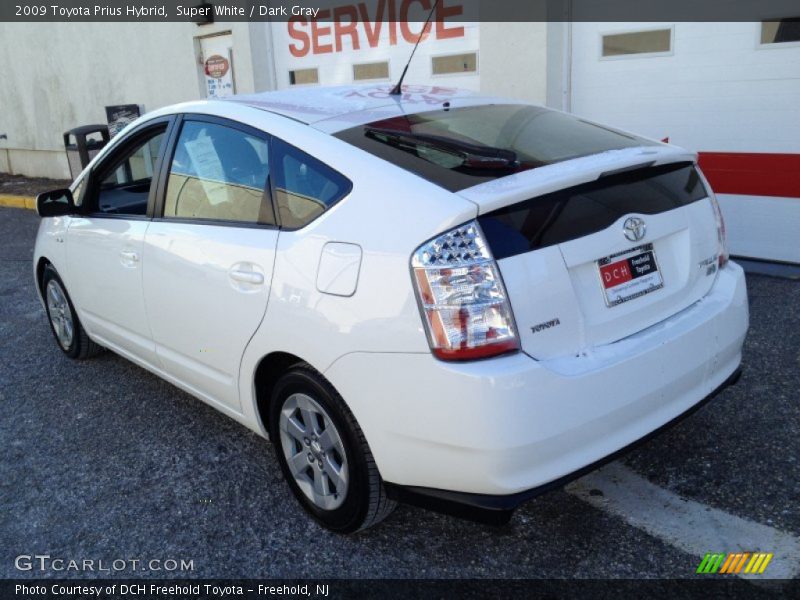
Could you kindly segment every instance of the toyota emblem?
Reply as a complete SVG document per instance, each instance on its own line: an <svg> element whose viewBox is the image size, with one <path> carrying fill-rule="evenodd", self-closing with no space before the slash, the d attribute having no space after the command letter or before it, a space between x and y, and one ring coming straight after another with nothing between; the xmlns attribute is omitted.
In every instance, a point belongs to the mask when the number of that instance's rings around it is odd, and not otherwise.
<svg viewBox="0 0 800 600"><path fill-rule="evenodd" d="M625 220L623 227L623 233L628 240L633 242L641 240L645 236L646 230L646 225L643 219L638 217L630 217Z"/></svg>

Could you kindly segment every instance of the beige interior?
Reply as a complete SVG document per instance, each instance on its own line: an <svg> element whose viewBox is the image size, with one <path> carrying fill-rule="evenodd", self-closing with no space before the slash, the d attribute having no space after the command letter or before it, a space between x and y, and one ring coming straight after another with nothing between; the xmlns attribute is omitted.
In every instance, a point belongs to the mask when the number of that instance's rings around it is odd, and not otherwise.
<svg viewBox="0 0 800 600"><path fill-rule="evenodd" d="M275 191L278 211L280 215L281 225L288 228L295 229L303 226L323 213L325 208L321 202L313 198L290 192L283 189L276 189Z"/></svg>
<svg viewBox="0 0 800 600"><path fill-rule="evenodd" d="M169 177L165 201L164 217L171 217L222 220L258 223L263 193L262 190L229 183L201 179L172 172Z"/></svg>

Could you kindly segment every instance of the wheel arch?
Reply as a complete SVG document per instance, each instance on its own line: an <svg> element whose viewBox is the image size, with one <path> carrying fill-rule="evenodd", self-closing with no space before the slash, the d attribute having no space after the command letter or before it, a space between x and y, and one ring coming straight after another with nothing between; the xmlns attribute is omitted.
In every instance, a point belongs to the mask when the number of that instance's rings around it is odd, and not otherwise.
<svg viewBox="0 0 800 600"><path fill-rule="evenodd" d="M278 380L293 367L300 364L309 365L307 361L298 356L288 352L274 351L262 357L259 361L254 374L254 384L256 416L260 420L262 429L269 435L270 439L274 439L273 434L270 430L269 420L269 414L271 398L274 387Z"/></svg>
<svg viewBox="0 0 800 600"><path fill-rule="evenodd" d="M43 283L44 271L48 265L52 266L52 263L47 257L43 256L38 259L36 264L35 275L36 280L36 284L39 295L42 300L44 299L44 292L42 284Z"/></svg>

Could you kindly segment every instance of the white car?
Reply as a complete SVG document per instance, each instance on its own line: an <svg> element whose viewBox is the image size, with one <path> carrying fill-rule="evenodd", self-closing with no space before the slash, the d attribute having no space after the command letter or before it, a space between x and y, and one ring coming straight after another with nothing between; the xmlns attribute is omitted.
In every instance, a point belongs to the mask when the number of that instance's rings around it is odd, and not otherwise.
<svg viewBox="0 0 800 600"><path fill-rule="evenodd" d="M591 468L686 413L737 378L749 317L743 269L728 260L720 209L692 153L538 106L439 88L406 86L401 97L388 94L388 87L349 87L284 91L183 104L158 110L131 124L100 153L68 189L42 194L37 201L41 222L34 255L35 278L59 347L71 358L83 359L106 347L163 378L273 441L284 476L305 510L331 530L353 532L382 520L399 500L488 522L505 522L520 503Z"/></svg>

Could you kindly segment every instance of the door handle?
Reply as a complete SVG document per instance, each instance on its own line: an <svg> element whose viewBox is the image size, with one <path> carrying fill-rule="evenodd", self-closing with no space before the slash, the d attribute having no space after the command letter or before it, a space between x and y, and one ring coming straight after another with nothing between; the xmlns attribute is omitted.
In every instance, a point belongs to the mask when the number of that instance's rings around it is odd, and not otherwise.
<svg viewBox="0 0 800 600"><path fill-rule="evenodd" d="M139 262L139 256L136 252L130 251L121 251L120 256L125 260L131 262Z"/></svg>
<svg viewBox="0 0 800 600"><path fill-rule="evenodd" d="M231 279L240 282L256 285L260 285L264 283L264 276L260 272L245 270L231 270L230 275Z"/></svg>

